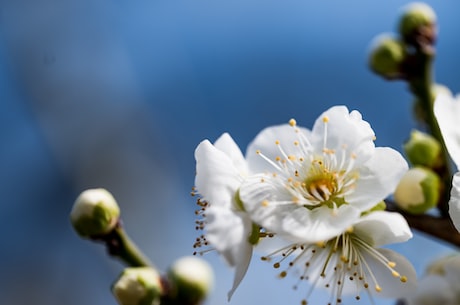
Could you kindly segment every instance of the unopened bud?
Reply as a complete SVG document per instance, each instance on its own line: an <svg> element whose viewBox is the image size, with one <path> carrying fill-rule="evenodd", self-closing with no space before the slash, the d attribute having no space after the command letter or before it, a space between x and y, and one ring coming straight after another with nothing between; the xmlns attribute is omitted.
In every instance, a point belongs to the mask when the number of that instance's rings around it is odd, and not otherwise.
<svg viewBox="0 0 460 305"><path fill-rule="evenodd" d="M369 67L376 73L385 78L391 79L402 78L402 65L406 57L406 51L403 43L389 34L382 34L375 38L371 44L369 56Z"/></svg>
<svg viewBox="0 0 460 305"><path fill-rule="evenodd" d="M118 221L120 213L120 210L118 205L114 198L107 190L99 188L100 189L90 189L82 192L76 200L71 211L70 216L71 221L74 228L81 237L88 237L106 234L114 229Z"/></svg>
<svg viewBox="0 0 460 305"><path fill-rule="evenodd" d="M213 284L213 273L211 268L208 263L201 259L193 256L185 257L179 259L169 268L168 275L171 287L173 299L179 304L200 304L206 297L212 288Z"/></svg>
<svg viewBox="0 0 460 305"><path fill-rule="evenodd" d="M117 301L121 305L160 305L160 298L163 292L163 287L162 287L160 274L154 269L147 267L134 267L132 268L126 268L112 287L112 292Z"/></svg>
<svg viewBox="0 0 460 305"><path fill-rule="evenodd" d="M403 7L398 27L399 32L403 38L407 43L415 45L420 43L419 38L423 37L427 43L434 43L437 34L435 26L437 17L433 9L427 4L419 2L415 2Z"/></svg>
<svg viewBox="0 0 460 305"><path fill-rule="evenodd" d="M409 169L400 181L394 193L394 199L399 208L413 214L421 214L436 206L439 198L440 177L431 170L423 167L416 167Z"/></svg>
<svg viewBox="0 0 460 305"><path fill-rule="evenodd" d="M432 136L428 134L415 130L413 130L408 141L403 146L405 153L409 161L415 166L425 166L429 168L434 168L438 166L441 161L441 144Z"/></svg>

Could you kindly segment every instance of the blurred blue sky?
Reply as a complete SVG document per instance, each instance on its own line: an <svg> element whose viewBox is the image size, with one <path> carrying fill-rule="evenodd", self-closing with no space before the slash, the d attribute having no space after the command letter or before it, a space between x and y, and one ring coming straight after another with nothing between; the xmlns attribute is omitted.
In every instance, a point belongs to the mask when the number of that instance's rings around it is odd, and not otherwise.
<svg viewBox="0 0 460 305"><path fill-rule="evenodd" d="M69 226L68 213L78 193L88 187L105 187L113 193L122 207L124 223L133 237L163 271L173 259L192 253L192 244L197 234L194 230L195 200L189 196L194 178L194 149L201 140L208 138L212 141L224 132L229 132L244 151L247 144L264 127L285 122L294 116L300 125L311 127L315 118L330 106L340 104L359 110L377 133L377 145L399 148L415 124L411 112L411 96L402 82L389 83L372 74L366 66L367 48L373 37L381 33L394 31L399 9L409 1L328 0L318 1L299 0L173 1L5 0L0 2L0 199L0 262L0 304L115 304L108 287L122 269L120 263L106 259L103 247L79 239ZM429 1L439 17L440 34L435 65L437 81L446 85L454 92L460 92L460 42L458 38L460 2L452 0ZM278 280L271 267L256 260L231 303L238 305L265 304L299 304L303 294L290 290L295 279ZM411 258L419 271L433 258L449 249L418 234L411 242L394 247ZM207 304L226 304L226 292L230 287L233 274L216 255L212 253L206 256L216 270L216 287ZM378 304L393 304L379 299Z"/></svg>

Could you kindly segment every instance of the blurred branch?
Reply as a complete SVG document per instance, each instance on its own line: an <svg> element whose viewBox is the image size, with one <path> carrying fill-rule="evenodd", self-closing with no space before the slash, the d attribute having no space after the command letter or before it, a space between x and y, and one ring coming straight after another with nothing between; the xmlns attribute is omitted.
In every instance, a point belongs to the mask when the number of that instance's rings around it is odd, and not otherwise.
<svg viewBox="0 0 460 305"><path fill-rule="evenodd" d="M460 235L454 226L450 218L448 217L438 217L431 215L426 214L416 215L405 212L397 208L394 202L386 201L388 211L397 212L401 214L407 221L410 227L419 231L427 234L438 239L442 240L455 246L460 247Z"/></svg>

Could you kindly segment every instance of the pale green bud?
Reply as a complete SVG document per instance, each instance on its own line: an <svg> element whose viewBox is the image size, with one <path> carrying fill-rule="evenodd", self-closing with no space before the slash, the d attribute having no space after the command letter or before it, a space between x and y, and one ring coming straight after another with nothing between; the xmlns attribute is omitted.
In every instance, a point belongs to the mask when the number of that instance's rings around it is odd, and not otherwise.
<svg viewBox="0 0 460 305"><path fill-rule="evenodd" d="M430 41L433 42L435 38L436 32L435 26L437 17L434 11L428 4L419 2L413 2L402 8L402 11L399 22L398 29L399 32L405 41L411 44L417 43L417 36L422 35Z"/></svg>
<svg viewBox="0 0 460 305"><path fill-rule="evenodd" d="M403 210L413 214L421 214L436 206L438 202L439 196L440 179L438 175L428 168L420 167L416 167L409 169L400 181L394 193L394 199L397 206Z"/></svg>
<svg viewBox="0 0 460 305"><path fill-rule="evenodd" d="M85 237L97 236L106 234L115 228L119 219L120 213L119 207L113 196L106 190L101 188L100 188L96 189L89 189L82 192L76 200L71 211L70 216L71 221L74 228L80 236Z"/></svg>
<svg viewBox="0 0 460 305"><path fill-rule="evenodd" d="M168 279L169 277L172 292L171 294L173 299L179 304L200 304L206 297L212 288L213 286L213 272L208 263L201 259L193 256L181 258L174 262L168 271Z"/></svg>
<svg viewBox="0 0 460 305"><path fill-rule="evenodd" d="M409 161L415 166L425 166L431 168L438 166L441 161L441 144L432 136L428 134L415 130L413 130L408 141L403 146L405 153Z"/></svg>
<svg viewBox="0 0 460 305"><path fill-rule="evenodd" d="M396 39L389 34L383 34L376 37L371 44L369 55L369 67L376 73L385 78L393 79L402 77L402 65L406 57L406 52L404 44L400 40Z"/></svg>
<svg viewBox="0 0 460 305"><path fill-rule="evenodd" d="M159 305L161 296L163 292L163 288L160 275L156 270L148 267L133 267L131 268L126 268L119 277L117 281L112 286L112 292L117 301L121 305Z"/></svg>

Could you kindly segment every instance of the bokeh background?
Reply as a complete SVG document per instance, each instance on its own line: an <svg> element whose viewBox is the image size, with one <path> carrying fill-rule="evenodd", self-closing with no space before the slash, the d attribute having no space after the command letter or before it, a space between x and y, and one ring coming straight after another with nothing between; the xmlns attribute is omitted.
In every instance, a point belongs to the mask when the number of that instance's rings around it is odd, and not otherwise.
<svg viewBox="0 0 460 305"><path fill-rule="evenodd" d="M400 150L411 129L416 126L411 110L411 97L404 82L389 83L372 74L366 66L369 42L379 33L394 31L400 7L409 1L327 0L234 0L230 1L120 0L8 0L0 2L0 237L0 304L92 304L105 305L116 304L108 288L123 268L119 262L108 259L102 246L78 238L69 225L68 215L77 193L89 187L105 187L113 193L122 208L124 223L133 238L162 271L175 259L193 252L195 199L189 195L194 182L194 148L205 137L213 141L224 132L229 132L244 151L251 139L264 127L286 122L294 116L300 125L311 127L315 118L330 106L340 104L359 110L375 129L378 146L390 146ZM440 32L435 67L437 81L446 85L454 92L460 92L460 40L458 35L460 3L455 0L426 1L437 11ZM294 277L279 280L271 266L256 259L230 304L299 304L307 289L293 292ZM410 257L420 274L429 260L451 251L447 246L417 233L410 242L392 247ZM216 286L206 304L223 305L234 274L214 252L205 256L216 272ZM387 300L376 300L376 304L395 304Z"/></svg>

